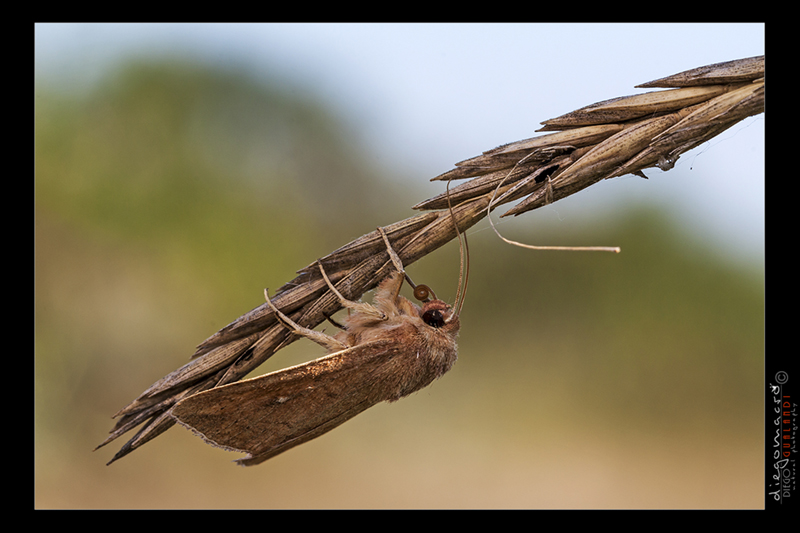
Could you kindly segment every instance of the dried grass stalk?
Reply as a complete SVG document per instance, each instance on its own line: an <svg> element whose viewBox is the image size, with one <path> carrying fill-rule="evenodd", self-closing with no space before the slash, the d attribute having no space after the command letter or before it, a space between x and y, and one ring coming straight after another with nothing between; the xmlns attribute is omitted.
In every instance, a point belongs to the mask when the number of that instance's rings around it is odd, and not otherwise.
<svg viewBox="0 0 800 533"><path fill-rule="evenodd" d="M682 153L712 138L739 121L764 111L764 55L702 67L643 84L637 87L667 87L671 89L602 101L545 122L540 131L559 131L504 145L457 164L455 168L432 180L472 179L451 189L449 193L460 232L464 232L501 204L526 197L502 216L517 215L568 196L599 181L629 173L645 177L641 170L655 166L668 171ZM111 463L167 430L174 422L167 412L178 401L197 392L239 380L296 338L278 323L266 302L233 322L202 342L188 363L154 384L114 416L119 419L109 436L98 448L145 422L147 423L112 458ZM391 272L392 267L380 235L376 229L320 259L329 277L346 299L357 300ZM417 204L413 208L429 211L383 228L404 264L409 265L456 237L447 204L446 193ZM297 277L280 288L271 302L300 325L313 328L339 309L339 301L328 289L315 264L299 270Z"/></svg>

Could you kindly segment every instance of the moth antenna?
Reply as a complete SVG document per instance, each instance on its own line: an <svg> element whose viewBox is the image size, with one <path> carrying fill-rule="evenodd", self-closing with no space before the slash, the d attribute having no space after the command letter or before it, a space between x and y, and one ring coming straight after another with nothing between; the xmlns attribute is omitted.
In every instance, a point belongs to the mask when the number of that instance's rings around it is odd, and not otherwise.
<svg viewBox="0 0 800 533"><path fill-rule="evenodd" d="M454 312L448 321L456 316L460 316L465 299L468 284L469 274L469 252L466 234L460 232L452 206L449 191L449 186L452 178L448 180L446 187L446 194L449 212L459 241L460 253L460 268L459 281L454 306Z"/></svg>
<svg viewBox="0 0 800 533"><path fill-rule="evenodd" d="M491 216L491 211L493 208L497 193L506 180L517 167L526 160L527 156L516 163L512 169L508 173L500 182L494 191L491 199L487 208L487 217L493 230L501 240L509 244L532 250L546 250L569 251L596 251L620 253L621 249L617 247L585 246L585 247L553 246L541 246L526 244L511 240L504 237L497 229ZM547 186L549 187L549 177Z"/></svg>

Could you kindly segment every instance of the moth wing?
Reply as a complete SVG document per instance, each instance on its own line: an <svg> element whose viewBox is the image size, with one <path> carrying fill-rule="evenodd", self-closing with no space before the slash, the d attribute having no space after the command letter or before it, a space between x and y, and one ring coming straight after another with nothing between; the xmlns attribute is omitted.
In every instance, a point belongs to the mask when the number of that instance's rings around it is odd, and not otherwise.
<svg viewBox="0 0 800 533"><path fill-rule="evenodd" d="M384 399L380 387L375 387L392 365L386 365L398 352L399 348L396 343L384 340L377 340L325 356L319 359L254 378L211 389L182 400L173 407L171 414L177 421L201 436L206 442L230 450L244 452L250 454L236 462L248 466L258 464L282 452L320 436Z"/></svg>

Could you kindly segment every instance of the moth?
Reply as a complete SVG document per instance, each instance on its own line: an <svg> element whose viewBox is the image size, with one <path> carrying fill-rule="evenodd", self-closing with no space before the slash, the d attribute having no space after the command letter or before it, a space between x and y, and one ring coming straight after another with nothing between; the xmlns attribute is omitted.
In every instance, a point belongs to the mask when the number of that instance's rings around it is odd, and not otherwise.
<svg viewBox="0 0 800 533"><path fill-rule="evenodd" d="M457 358L456 338L460 328L459 317L465 296L468 275L464 275L464 254L465 242L455 226L461 244L461 272L456 302L452 307L436 297L425 284L416 286L405 273L403 265L384 232L379 228L395 270L378 285L372 304L349 301L342 296L329 280L321 263L319 269L328 287L350 313L341 326L341 331L333 336L300 326L273 306L265 289L265 298L281 323L290 331L318 343L330 352L327 356L258 377L218 387L186 398L172 408L171 415L176 421L198 434L209 443L229 450L247 453L238 463L247 466L257 465L287 450L321 436L379 402L397 400L425 387L451 369ZM419 306L399 294L404 281L408 282L423 305Z"/></svg>

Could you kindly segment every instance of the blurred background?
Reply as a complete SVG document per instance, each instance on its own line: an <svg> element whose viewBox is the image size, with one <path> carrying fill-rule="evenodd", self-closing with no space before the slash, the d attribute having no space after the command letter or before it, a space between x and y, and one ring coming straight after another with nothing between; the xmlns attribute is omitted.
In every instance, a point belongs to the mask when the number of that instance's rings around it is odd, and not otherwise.
<svg viewBox="0 0 800 533"><path fill-rule="evenodd" d="M649 180L627 176L604 182L548 207L500 223L505 237L533 244L622 246L622 254L531 252L502 243L484 221L469 232L473 273L459 340L459 360L453 370L431 386L397 403L377 406L332 432L256 467L243 469L230 462L240 456L211 447L178 426L121 460L105 467L125 438L92 453L113 425L111 416L151 384L186 362L199 342L262 302L264 288L276 289L309 263L361 235L414 214L409 206L444 191L444 184L427 181L461 161L501 144L533 136L540 122L595 102L638 92L635 85L702 65L764 54L764 24L482 25L287 24L275 25L39 25L35 26L35 507L48 508L761 508L763 504L764 212L764 114L752 117L682 157L671 171L646 170ZM458 276L458 247L452 243L407 268L413 279L452 301ZM299 340L258 369L262 373L322 356L320 346Z"/></svg>

